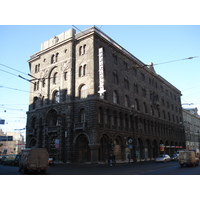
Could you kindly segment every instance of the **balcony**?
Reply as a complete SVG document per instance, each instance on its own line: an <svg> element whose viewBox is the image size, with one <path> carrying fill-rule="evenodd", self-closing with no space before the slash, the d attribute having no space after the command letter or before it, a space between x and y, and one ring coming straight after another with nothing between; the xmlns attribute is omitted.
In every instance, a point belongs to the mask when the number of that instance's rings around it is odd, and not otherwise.
<svg viewBox="0 0 200 200"><path fill-rule="evenodd" d="M87 123L85 122L78 122L80 123L76 123L74 124L74 128L75 132L77 130L85 130L87 127Z"/></svg>

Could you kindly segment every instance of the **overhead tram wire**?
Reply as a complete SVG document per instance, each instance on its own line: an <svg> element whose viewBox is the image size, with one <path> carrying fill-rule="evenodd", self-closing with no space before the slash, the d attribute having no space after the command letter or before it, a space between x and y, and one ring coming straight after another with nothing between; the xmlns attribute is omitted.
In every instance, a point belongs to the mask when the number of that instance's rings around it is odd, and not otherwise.
<svg viewBox="0 0 200 200"><path fill-rule="evenodd" d="M26 92L29 93L29 91L19 89L15 88L8 87L6 86L0 85L0 88L3 88L13 90L22 92Z"/></svg>
<svg viewBox="0 0 200 200"><path fill-rule="evenodd" d="M194 57L190 57L176 60L164 62L162 63L153 64L154 66L157 65L165 64L175 62L186 60L190 60L195 58L200 57L200 56L192 56Z"/></svg>
<svg viewBox="0 0 200 200"><path fill-rule="evenodd" d="M8 66L1 63L0 64L0 65L7 68L20 73L26 75L27 75L27 74L21 71L20 71Z"/></svg>

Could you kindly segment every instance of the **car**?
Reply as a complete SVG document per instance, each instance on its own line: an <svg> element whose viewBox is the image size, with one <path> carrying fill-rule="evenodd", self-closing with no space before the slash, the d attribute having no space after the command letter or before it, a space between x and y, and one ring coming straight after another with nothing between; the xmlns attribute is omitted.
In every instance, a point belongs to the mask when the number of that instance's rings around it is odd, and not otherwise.
<svg viewBox="0 0 200 200"><path fill-rule="evenodd" d="M11 154L9 155L4 159L3 164L6 165L18 165L19 163L20 156L21 155Z"/></svg>
<svg viewBox="0 0 200 200"><path fill-rule="evenodd" d="M171 159L169 155L167 154L162 154L158 156L155 161L158 163L159 162L169 162Z"/></svg>
<svg viewBox="0 0 200 200"><path fill-rule="evenodd" d="M0 164L3 164L4 161L7 156L8 155L3 155L0 159Z"/></svg>
<svg viewBox="0 0 200 200"><path fill-rule="evenodd" d="M53 160L54 162L53 158L49 157L48 161L49 165L53 165Z"/></svg>
<svg viewBox="0 0 200 200"><path fill-rule="evenodd" d="M170 156L171 160L172 161L177 161L178 159L178 154L173 154Z"/></svg>

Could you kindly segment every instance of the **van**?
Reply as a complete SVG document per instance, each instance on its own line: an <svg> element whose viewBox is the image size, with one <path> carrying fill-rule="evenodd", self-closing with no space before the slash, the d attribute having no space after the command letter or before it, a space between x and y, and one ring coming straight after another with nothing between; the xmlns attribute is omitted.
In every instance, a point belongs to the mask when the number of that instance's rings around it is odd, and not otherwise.
<svg viewBox="0 0 200 200"><path fill-rule="evenodd" d="M179 163L182 168L184 165L189 166L197 166L199 163L199 159L200 158L196 157L196 155L194 151L181 151L183 152L179 152Z"/></svg>
<svg viewBox="0 0 200 200"><path fill-rule="evenodd" d="M21 157L19 163L19 170L20 172L23 171L23 173L26 173L30 171L34 171L46 173L47 170L49 165L48 163L48 159L49 157L47 149L43 148L35 148L31 149L23 149L21 153Z"/></svg>

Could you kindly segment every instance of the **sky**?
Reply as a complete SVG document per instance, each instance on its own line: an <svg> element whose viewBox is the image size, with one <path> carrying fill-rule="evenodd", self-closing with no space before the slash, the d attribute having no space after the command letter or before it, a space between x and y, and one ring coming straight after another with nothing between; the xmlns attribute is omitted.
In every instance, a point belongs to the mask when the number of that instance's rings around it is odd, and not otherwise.
<svg viewBox="0 0 200 200"><path fill-rule="evenodd" d="M156 73L160 75L176 87L182 92L182 104L188 104L193 103L192 107L197 107L200 112L200 84L199 80L200 68L200 25L123 25L95 25L102 31L114 40L120 45L146 64L153 62ZM31 55L39 51L41 43L71 28L75 28L77 33L86 29L94 25L8 25L0 25L0 42L1 46L0 51L0 92L1 96L0 101L0 118L6 120L5 125L0 125L1 129L5 132L14 131L21 131L22 134L25 134L26 118L26 111L28 111L29 97L29 92L30 82L18 77L19 75L29 80L29 68L28 61ZM181 60L189 57L195 57L192 59Z"/></svg>

